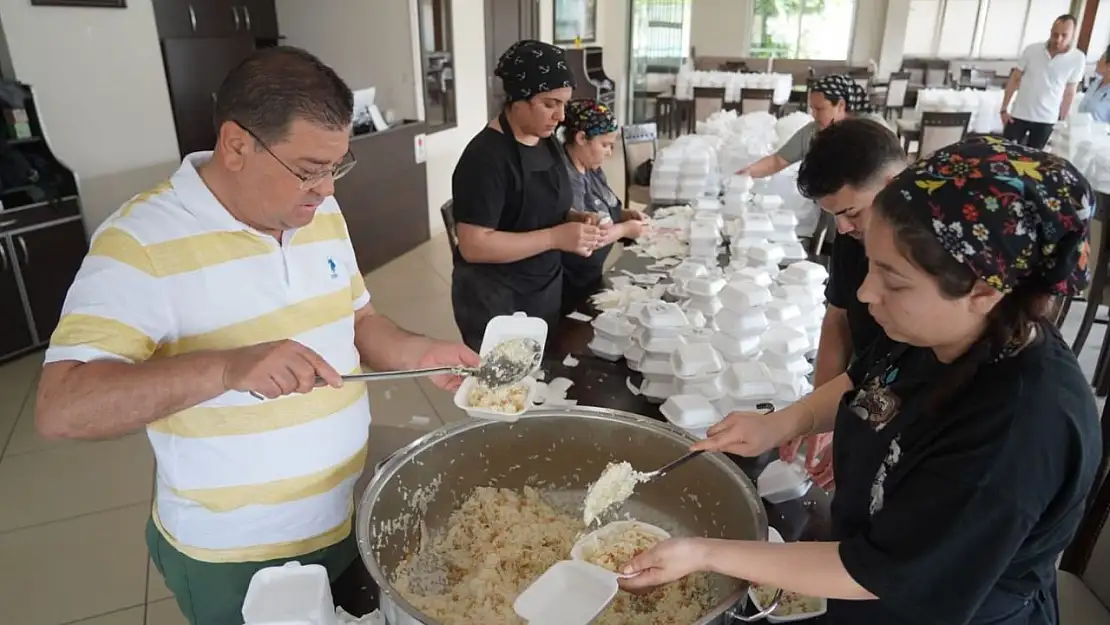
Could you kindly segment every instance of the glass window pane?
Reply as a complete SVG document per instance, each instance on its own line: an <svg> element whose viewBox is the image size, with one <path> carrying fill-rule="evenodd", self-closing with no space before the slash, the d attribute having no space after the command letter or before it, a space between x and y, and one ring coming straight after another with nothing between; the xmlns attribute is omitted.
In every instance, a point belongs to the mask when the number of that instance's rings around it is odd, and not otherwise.
<svg viewBox="0 0 1110 625"><path fill-rule="evenodd" d="M937 56L944 57L965 57L970 56L978 16L979 0L948 0L945 5L937 51Z"/></svg>
<svg viewBox="0 0 1110 625"><path fill-rule="evenodd" d="M800 22L800 3L796 0L759 0L754 3L752 24L751 57L763 58L771 56L778 58L797 58L798 38Z"/></svg>
<svg viewBox="0 0 1110 625"><path fill-rule="evenodd" d="M822 9L816 9L814 0L808 0L807 9L801 17L801 34L798 53L799 58L826 60L848 60L855 13L855 0L824 0Z"/></svg>
<svg viewBox="0 0 1110 625"><path fill-rule="evenodd" d="M927 57L933 55L933 43L937 25L940 5L940 0L911 0L909 8L908 26L906 33L903 52L905 56L914 57Z"/></svg>
<svg viewBox="0 0 1110 625"><path fill-rule="evenodd" d="M1020 55L1019 42L1014 35L1022 29L1029 0L987 0L988 4L981 45L978 57L986 58L994 58L1011 59L1016 58Z"/></svg>
<svg viewBox="0 0 1110 625"><path fill-rule="evenodd" d="M1069 12L1071 4L1070 0L1037 0L1031 4L1022 42L1022 49L1034 43L1046 42L1049 37L1053 21L1058 17ZM1075 36L1078 40L1078 26Z"/></svg>

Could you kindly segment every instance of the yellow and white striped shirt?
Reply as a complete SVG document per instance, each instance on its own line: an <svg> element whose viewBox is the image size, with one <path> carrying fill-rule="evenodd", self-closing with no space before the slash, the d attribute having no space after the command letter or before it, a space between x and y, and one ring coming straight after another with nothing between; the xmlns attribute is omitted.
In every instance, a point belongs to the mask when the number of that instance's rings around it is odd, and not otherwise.
<svg viewBox="0 0 1110 625"><path fill-rule="evenodd" d="M354 343L354 311L368 304L370 298L357 264L343 217L333 197L323 202L309 226L284 233L281 243L233 218L212 194L195 170L211 153L189 154L171 180L131 200L97 230L88 254L67 297L59 325L52 338L45 362L109 360L137 362L205 350L222 350L291 338L314 350L341 373L361 371L360 358ZM156 524L172 545L194 559L211 562L241 562L296 557L338 542L349 534L354 483L363 468L371 413L364 384L355 384L261 402L245 393L229 392L149 425L147 431L157 459L157 485L153 516Z"/></svg>

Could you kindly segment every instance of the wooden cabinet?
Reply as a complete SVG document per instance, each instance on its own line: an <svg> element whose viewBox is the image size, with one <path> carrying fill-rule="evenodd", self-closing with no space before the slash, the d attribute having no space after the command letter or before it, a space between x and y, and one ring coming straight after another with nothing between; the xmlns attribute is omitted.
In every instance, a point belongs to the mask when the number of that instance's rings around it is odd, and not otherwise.
<svg viewBox="0 0 1110 625"><path fill-rule="evenodd" d="M249 34L258 39L276 40L279 36L275 0L153 0L157 30L161 39L187 38L215 38Z"/></svg>
<svg viewBox="0 0 1110 625"><path fill-rule="evenodd" d="M11 237L22 276L28 304L35 329L41 340L46 341L57 326L66 295L76 276L87 250L86 232L82 221L78 220L26 232Z"/></svg>
<svg viewBox="0 0 1110 625"><path fill-rule="evenodd" d="M8 240L0 236L0 318L3 322L0 332L0 360L6 354L16 353L32 347L35 343L17 279L17 268L13 260L15 252Z"/></svg>
<svg viewBox="0 0 1110 625"><path fill-rule="evenodd" d="M162 44L163 56L180 151L182 155L198 151L214 149L216 135L213 120L214 106L217 90L229 71L252 53L255 48L255 40L251 37L243 35L236 37L163 39Z"/></svg>

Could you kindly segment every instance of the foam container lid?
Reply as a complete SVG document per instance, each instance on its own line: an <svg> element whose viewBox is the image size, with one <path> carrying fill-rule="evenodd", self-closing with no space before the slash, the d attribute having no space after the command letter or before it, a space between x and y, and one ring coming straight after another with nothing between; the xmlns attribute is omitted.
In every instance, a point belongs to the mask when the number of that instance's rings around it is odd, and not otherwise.
<svg viewBox="0 0 1110 625"><path fill-rule="evenodd" d="M675 303L654 302L645 306L640 313L640 319L645 327L651 329L683 329L688 327L689 323L682 308Z"/></svg>
<svg viewBox="0 0 1110 625"><path fill-rule="evenodd" d="M720 298L728 309L738 312L743 312L753 308L769 305L773 300L770 290L766 287L743 278L738 279L734 278L720 293Z"/></svg>
<svg viewBox="0 0 1110 625"><path fill-rule="evenodd" d="M501 343L508 340L523 338L529 338L537 341L541 347L541 352L545 349L548 331L548 325L543 319L529 316L522 312L518 312L511 315L496 316L488 322L484 334L479 354L484 356Z"/></svg>
<svg viewBox="0 0 1110 625"><path fill-rule="evenodd" d="M680 427L687 428L705 427L719 421L720 417L710 400L700 395L688 394L684 395L673 395L666 400L659 410L669 422Z"/></svg>
<svg viewBox="0 0 1110 625"><path fill-rule="evenodd" d="M618 591L618 576L601 567L574 559L558 562L549 568L516 598L512 607L517 615L531 623L541 623L557 614L557 620L547 622L557 622L563 625L588 625L607 607Z"/></svg>
<svg viewBox="0 0 1110 625"><path fill-rule="evenodd" d="M674 374L679 377L686 378L700 377L720 373L725 366L721 356L711 344L702 342L700 343L688 343L680 346L672 353L671 358Z"/></svg>
<svg viewBox="0 0 1110 625"><path fill-rule="evenodd" d="M795 263L791 265L780 273L779 280L785 283L802 284L811 284L823 282L829 278L828 271L821 265L808 260Z"/></svg>

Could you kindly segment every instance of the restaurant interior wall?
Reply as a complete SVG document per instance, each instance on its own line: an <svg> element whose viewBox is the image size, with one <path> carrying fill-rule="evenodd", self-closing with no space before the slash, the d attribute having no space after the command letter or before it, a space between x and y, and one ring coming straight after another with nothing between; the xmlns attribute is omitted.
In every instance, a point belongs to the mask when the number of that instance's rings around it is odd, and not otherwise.
<svg viewBox="0 0 1110 625"><path fill-rule="evenodd" d="M35 89L36 99L47 140L56 157L77 174L87 227L91 231L131 196L160 182L180 163L172 113L155 24L151 0L129 0L127 9L94 9L31 6L28 0L0 0L0 18L6 42L4 77L28 83Z"/></svg>

